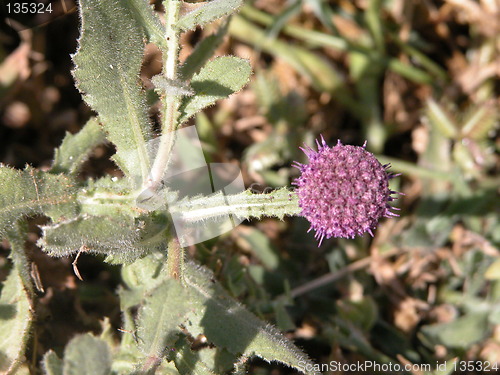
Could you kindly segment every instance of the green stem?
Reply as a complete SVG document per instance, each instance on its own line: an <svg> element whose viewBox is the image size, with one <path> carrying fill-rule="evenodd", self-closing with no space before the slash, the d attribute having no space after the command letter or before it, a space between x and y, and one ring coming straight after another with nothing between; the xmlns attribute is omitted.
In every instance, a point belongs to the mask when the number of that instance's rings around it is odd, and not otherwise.
<svg viewBox="0 0 500 375"><path fill-rule="evenodd" d="M173 236L168 245L167 270L169 276L174 279L178 280L183 281L184 267L184 249L180 246L178 238L175 236Z"/></svg>
<svg viewBox="0 0 500 375"><path fill-rule="evenodd" d="M180 98L176 95L166 93L163 99L162 134L156 157L153 164L147 186L154 189L158 187L170 160L171 151L175 142L175 130L177 130L177 122L179 115ZM181 2L178 0L163 1L166 9L166 33L165 35L167 50L162 51L164 68L163 71L166 79L172 81L177 78L178 57L179 47L179 32L176 26L178 19Z"/></svg>
<svg viewBox="0 0 500 375"><path fill-rule="evenodd" d="M285 188L282 188L267 194L254 194L248 190L238 194L232 195L225 195L221 193L181 201L174 205L168 208L174 217L176 213L180 219L187 223L195 223L223 216L234 215L239 218L247 219L254 218L269 217L273 216L282 219L286 215L295 215L299 214L301 210L298 204L298 198L297 194Z"/></svg>

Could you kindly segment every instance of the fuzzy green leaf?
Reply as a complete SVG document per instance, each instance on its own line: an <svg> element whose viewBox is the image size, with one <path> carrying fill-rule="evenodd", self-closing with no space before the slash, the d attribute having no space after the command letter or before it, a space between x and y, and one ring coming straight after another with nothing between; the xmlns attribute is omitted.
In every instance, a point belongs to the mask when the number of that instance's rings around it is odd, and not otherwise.
<svg viewBox="0 0 500 375"><path fill-rule="evenodd" d="M213 55L216 49L222 42L227 32L229 23L225 22L217 31L217 32L203 39L198 43L196 45L193 51L186 59L183 65L179 69L179 76L184 80L190 79L194 74L198 73L205 64Z"/></svg>
<svg viewBox="0 0 500 375"><path fill-rule="evenodd" d="M38 241L38 245L51 256L68 256L79 251L83 251L108 255L107 262L118 264L129 263L136 260L146 252L152 251L160 246L164 240L165 232L169 229L162 216L133 217L121 214L115 214L111 216L101 216L81 215L72 219L41 227L44 236Z"/></svg>
<svg viewBox="0 0 500 375"><path fill-rule="evenodd" d="M204 268L188 261L185 272L185 284L189 288L193 304L189 310L185 327L194 338L200 334L204 334L208 340L219 348L223 348L236 355L241 355L245 357L257 356L267 361L278 361L302 372L307 368L313 368L313 364L297 347L275 328L263 322L228 295L221 285L216 282L212 273ZM315 374L311 371L306 371L305 374Z"/></svg>
<svg viewBox="0 0 500 375"><path fill-rule="evenodd" d="M193 29L198 26L203 26L208 23L212 22L219 18L226 16L234 12L243 4L243 0L213 0L211 1L207 1L192 11L186 14L180 18L176 25L179 30L184 31Z"/></svg>
<svg viewBox="0 0 500 375"><path fill-rule="evenodd" d="M138 333L140 348L147 356L161 357L166 349L173 346L179 333L179 328L184 319L186 313L189 306L189 302L181 284L178 280L170 279L166 279L162 284L151 292L145 299L144 304L140 307L138 317Z"/></svg>
<svg viewBox="0 0 500 375"><path fill-rule="evenodd" d="M8 373L10 368L12 368L22 360L32 318L31 308L28 294L23 286L23 282L16 268L13 268L3 285L0 297L0 373Z"/></svg>
<svg viewBox="0 0 500 375"><path fill-rule="evenodd" d="M139 80L139 74L142 62L145 35L142 27L138 23L132 11L120 0L81 0L81 9L82 29L77 53L73 57L76 67L73 72L77 86L82 93L85 101L98 113L108 139L116 145L117 151L114 159L126 175L139 176L144 180L148 175L150 166L146 143L151 137L149 119L146 106L146 96Z"/></svg>
<svg viewBox="0 0 500 375"><path fill-rule="evenodd" d="M95 216L107 216L124 215L134 217L139 216L142 212L135 207L135 196L131 191L130 181L126 179L119 179L108 176L95 180L89 180L84 190L83 189L78 197L80 205L80 213Z"/></svg>
<svg viewBox="0 0 500 375"><path fill-rule="evenodd" d="M195 92L194 96L184 98L180 108L182 114L179 120L180 125L192 116L206 107L214 104L217 100L226 98L233 93L238 91L248 82L251 72L251 68L248 61L234 56L223 56L215 59L209 62L201 69L200 73L196 74L191 81L191 87Z"/></svg>
<svg viewBox="0 0 500 375"><path fill-rule="evenodd" d="M38 245L51 256L67 256L77 252L80 250L94 253L109 254L117 256L121 255L124 261L136 258L142 254L144 249L138 246L139 236L139 230L136 226L134 219L128 216L123 216L116 215L112 217L104 217L83 215L76 218L41 227L44 236L38 241Z"/></svg>
<svg viewBox="0 0 500 375"><path fill-rule="evenodd" d="M165 43L165 29L160 20L154 11L148 0L127 0L122 2L130 11L130 12L134 17L138 25L142 27L147 35L149 41L163 47Z"/></svg>
<svg viewBox="0 0 500 375"><path fill-rule="evenodd" d="M83 163L88 159L89 155L96 146L105 142L105 135L96 118L91 118L79 132L73 135L67 132L65 137L60 147L55 152L54 162L50 172L54 173L61 173L76 174Z"/></svg>
<svg viewBox="0 0 500 375"><path fill-rule="evenodd" d="M27 223L23 220L17 222L14 226L7 231L7 238L10 244L11 248L10 256L21 280L26 291L32 296L34 295L34 291L31 273L31 266L29 260L26 254L25 243L28 232L28 228Z"/></svg>
<svg viewBox="0 0 500 375"><path fill-rule="evenodd" d="M235 360L235 357L224 351L220 351L213 348L204 348L200 350L193 351L191 348L191 344L185 337L181 337L176 344L175 350L170 353L180 374L185 375L193 374L206 375L222 374L227 373L233 368L232 364Z"/></svg>
<svg viewBox="0 0 500 375"><path fill-rule="evenodd" d="M160 286L163 281L167 276L167 268L164 254L154 253L146 257L139 259L133 263L122 268L122 278L128 289L133 290L139 290L141 294L147 291L151 291ZM130 307L131 305L126 306Z"/></svg>
<svg viewBox="0 0 500 375"><path fill-rule="evenodd" d="M152 327L165 325L168 329L162 329L162 338L173 335L175 331L180 334L181 324L193 338L201 334L206 336L209 342L213 343L221 353L227 351L226 355L250 357L257 356L267 361L279 361L300 371L313 366L309 359L282 334L273 327L260 320L232 298L215 279L212 273L205 268L190 262L185 263L184 284L168 278L165 267L166 261L164 254L155 253L123 268L123 278L129 288L142 294L146 293L145 306L150 304L156 313L140 314L141 324L146 324ZM174 359L181 373L189 373L189 368L196 366L188 352L183 355L174 354ZM173 313L176 326L159 322L164 322L159 318ZM161 338L148 341L154 342L157 349L166 349L157 343L162 343ZM135 296L128 303L129 308L137 297ZM158 301L148 301L150 294ZM148 318L155 321L145 323ZM218 372L217 368L210 371ZM315 374L311 371L306 374Z"/></svg>
<svg viewBox="0 0 500 375"><path fill-rule="evenodd" d="M43 355L42 364L43 370L45 375L63 375L63 362L57 355L54 351L50 350Z"/></svg>
<svg viewBox="0 0 500 375"><path fill-rule="evenodd" d="M111 370L111 356L109 348L106 342L89 334L83 334L72 339L67 346L64 352L63 371L64 375L109 375Z"/></svg>
<svg viewBox="0 0 500 375"><path fill-rule="evenodd" d="M76 211L75 192L74 182L66 176L60 175L53 175L37 171L29 167L22 171L13 169L0 165L0 237L4 236L6 229L11 227L18 218L24 216L43 213L48 215L54 220L64 216L70 216Z"/></svg>

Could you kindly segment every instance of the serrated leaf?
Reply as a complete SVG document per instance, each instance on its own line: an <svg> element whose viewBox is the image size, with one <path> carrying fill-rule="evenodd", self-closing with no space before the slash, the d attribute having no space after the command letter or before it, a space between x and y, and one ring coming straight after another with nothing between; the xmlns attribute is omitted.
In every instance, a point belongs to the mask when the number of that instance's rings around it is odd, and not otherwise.
<svg viewBox="0 0 500 375"><path fill-rule="evenodd" d="M176 368L174 363L170 362L168 362L164 360L155 370L155 375L179 375L179 373ZM136 374L139 375L141 374Z"/></svg>
<svg viewBox="0 0 500 375"><path fill-rule="evenodd" d="M54 224L41 227L44 236L38 241L38 245L46 252L50 255L59 257L74 254L80 250L93 253L110 254L117 256L121 256L124 260L136 258L144 252L144 249L138 246L139 236L139 229L136 225L134 219L128 216L123 216L115 215L111 217L106 217L84 215Z"/></svg>
<svg viewBox="0 0 500 375"><path fill-rule="evenodd" d="M76 337L71 340L64 351L63 370L63 375L109 375L111 368L111 356L109 348L106 342L89 334L84 334Z"/></svg>
<svg viewBox="0 0 500 375"><path fill-rule="evenodd" d="M176 25L176 28L182 31L193 29L198 26L203 26L208 23L212 22L219 18L226 16L234 12L243 4L243 0L214 0L210 1L207 1L192 11L186 14L180 18Z"/></svg>
<svg viewBox="0 0 500 375"><path fill-rule="evenodd" d="M77 53L73 57L75 68L73 72L78 89L82 92L85 101L98 113L109 140L116 145L117 150L114 159L127 176L139 176L145 181L150 166L146 143L151 139L149 118L147 113L145 93L140 84L139 77L142 62L145 33L132 12L122 1L116 0L101 1L97 0L81 0L81 9L82 29Z"/></svg>
<svg viewBox="0 0 500 375"><path fill-rule="evenodd" d="M275 328L263 322L228 295L226 291L216 282L212 273L206 269L191 262L186 262L185 283L190 290L193 305L189 310L185 327L194 338L200 334L204 334L208 340L219 348L223 348L236 355L247 357L257 356L267 361L277 361L307 374L315 374L315 371L303 371L308 368L313 368L313 363L297 347Z"/></svg>
<svg viewBox="0 0 500 375"><path fill-rule="evenodd" d="M168 229L168 225L164 222L164 218L160 216L133 217L121 214L116 214L112 216L101 216L81 215L72 219L41 227L44 236L38 241L38 245L51 256L67 256L80 251L103 254L107 255L106 262L117 264L130 263L136 260L147 252L151 252L161 246L164 240L165 233Z"/></svg>
<svg viewBox="0 0 500 375"><path fill-rule="evenodd" d="M148 356L162 357L166 349L173 346L179 333L181 324L185 319L185 315L189 306L189 299L187 299L185 291L179 280L167 279L162 284L147 295L139 310L137 321L138 329L139 346L143 353Z"/></svg>
<svg viewBox="0 0 500 375"><path fill-rule="evenodd" d="M63 362L57 355L54 351L50 350L43 355L42 363L42 367L45 375L63 375Z"/></svg>
<svg viewBox="0 0 500 375"><path fill-rule="evenodd" d="M105 142L105 134L96 118L91 118L79 132L73 135L67 132L65 137L60 147L56 150L53 165L51 169L51 173L59 173L76 174L83 163L88 159L89 155L96 146Z"/></svg>
<svg viewBox="0 0 500 375"><path fill-rule="evenodd" d="M0 237L3 237L6 229L12 226L17 219L23 216L45 213L54 220L67 215L71 215L76 211L75 190L74 181L63 175L53 175L41 172L28 167L24 170L17 170L0 165Z"/></svg>
<svg viewBox="0 0 500 375"><path fill-rule="evenodd" d="M179 76L184 80L188 80L202 68L205 64L213 55L218 46L222 43L223 39L227 32L229 23L226 21L217 31L217 32L201 40L195 47L191 54L186 59L183 64L179 69Z"/></svg>
<svg viewBox="0 0 500 375"><path fill-rule="evenodd" d="M25 346L28 338L32 317L31 308L28 294L23 286L23 282L16 268L13 268L3 285L0 297L0 372L5 373L19 363L24 355Z"/></svg>
<svg viewBox="0 0 500 375"><path fill-rule="evenodd" d="M179 124L181 124L192 116L206 107L214 104L217 100L225 98L238 91L248 82L251 72L251 68L248 61L234 56L223 56L215 59L209 62L201 69L200 73L196 74L191 81L191 87L195 92L195 96L184 98L180 107L181 113Z"/></svg>

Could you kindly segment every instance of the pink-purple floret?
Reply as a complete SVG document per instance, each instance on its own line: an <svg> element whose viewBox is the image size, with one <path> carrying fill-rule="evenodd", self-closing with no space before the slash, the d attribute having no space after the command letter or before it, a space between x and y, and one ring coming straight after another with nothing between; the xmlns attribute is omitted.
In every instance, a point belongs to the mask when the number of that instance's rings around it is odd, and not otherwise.
<svg viewBox="0 0 500 375"><path fill-rule="evenodd" d="M315 229L315 238L321 242L332 237L353 238L366 232L373 236L373 231L381 217L399 216L389 210L393 207L388 204L395 199L390 195L398 193L389 189L389 180L400 175L388 173L389 164L382 165L371 153L365 150L366 142L363 147L344 145L339 140L336 146L329 148L322 136L320 143L317 139L318 152L308 147L302 149L309 159L309 164L294 163L294 167L300 170L301 174L293 183L296 187L302 214L311 224L310 230Z"/></svg>

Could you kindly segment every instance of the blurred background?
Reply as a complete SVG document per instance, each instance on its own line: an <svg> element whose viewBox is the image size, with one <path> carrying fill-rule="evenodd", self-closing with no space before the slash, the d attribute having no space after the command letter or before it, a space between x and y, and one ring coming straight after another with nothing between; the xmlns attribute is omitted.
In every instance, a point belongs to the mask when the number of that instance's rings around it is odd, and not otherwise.
<svg viewBox="0 0 500 375"><path fill-rule="evenodd" d="M306 221L300 218L245 222L231 232L190 249L190 255L212 269L229 292L260 317L278 326L318 363L355 363L366 360L403 364L442 363L456 359L500 363L500 266L499 179L500 3L495 0L329 0L250 0L231 20L226 38L215 53L237 55L251 60L254 74L245 89L190 120L197 126L207 161L233 163L243 169L246 186L259 193L290 185L299 172L290 163L307 161L298 146L311 145L321 133L332 147L340 139L344 144L361 145L367 140L367 149L402 176L391 181L391 189L405 193L393 204L401 209L399 218L382 220L373 238L366 236L352 240L329 239L318 247ZM8 20L4 0L0 22L0 162L21 169L27 164L47 169L66 132L76 133L92 114L73 85L71 54L76 51L79 24L75 1L51 1L53 12ZM120 282L119 267L106 265L100 258L82 255L78 263L83 282L76 279L71 266L72 259L47 258L35 245L44 217L34 217L30 222L29 255L37 266L44 289L36 303L37 317L27 360L34 365L49 348L60 352L75 332L100 331L100 321L108 316L116 329L122 325L116 289ZM110 160L113 145L98 146L81 172L82 180L121 173ZM147 45L141 78L146 89L151 90L150 78L161 71L161 58L155 46ZM218 24L182 35L182 60L200 39L215 32ZM289 374L286 368L257 361L252 362L251 374ZM0 251L0 280L7 275L8 244L4 242ZM151 117L158 124L158 109L152 100ZM481 373L478 368L456 373ZM153 4L160 13L161 4Z"/></svg>

